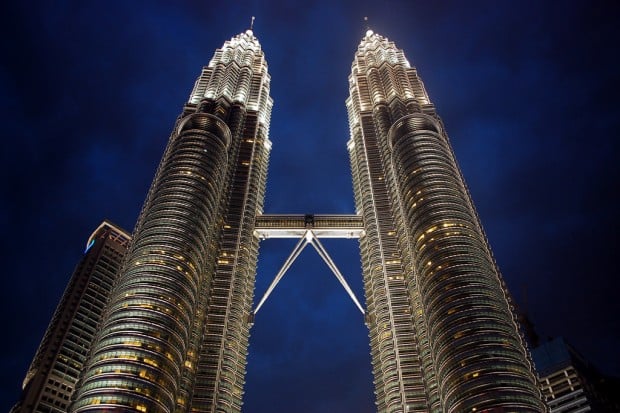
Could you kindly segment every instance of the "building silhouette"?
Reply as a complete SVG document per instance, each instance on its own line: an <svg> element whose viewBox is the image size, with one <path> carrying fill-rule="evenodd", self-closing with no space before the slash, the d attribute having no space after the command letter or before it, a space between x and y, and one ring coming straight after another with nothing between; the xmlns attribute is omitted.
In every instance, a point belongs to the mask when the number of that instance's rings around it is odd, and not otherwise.
<svg viewBox="0 0 620 413"><path fill-rule="evenodd" d="M496 266L442 124L415 70L395 44L369 30L358 47L349 79L350 97L346 100L351 135L348 145L357 213L350 215L265 215L262 210L271 141L268 137L272 100L269 94L270 79L264 54L251 29L225 42L201 73L176 122L146 200L72 400L70 412L136 411L141 412L236 412L241 409L249 334L256 312L306 244L315 247L363 313L369 329L377 409L381 412L540 412L545 410L534 372L506 287ZM299 237L299 242L259 305L253 309L254 283L259 241L273 237ZM319 237L359 238L366 302L364 311L320 242Z"/></svg>
<svg viewBox="0 0 620 413"><path fill-rule="evenodd" d="M92 234L88 239L83 257L77 266L64 293L26 375L21 399L11 411L32 412L65 413L98 328L103 310L115 280L130 238L129 234L122 229L108 221L104 221Z"/></svg>

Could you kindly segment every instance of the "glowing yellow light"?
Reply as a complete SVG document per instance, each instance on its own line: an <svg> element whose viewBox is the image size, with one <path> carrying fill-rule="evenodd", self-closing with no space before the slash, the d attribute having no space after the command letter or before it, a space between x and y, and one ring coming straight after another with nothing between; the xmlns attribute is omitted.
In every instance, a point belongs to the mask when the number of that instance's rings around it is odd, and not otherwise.
<svg viewBox="0 0 620 413"><path fill-rule="evenodd" d="M158 363L154 360L149 358L144 358L144 362L147 364L151 365L155 367L158 367Z"/></svg>

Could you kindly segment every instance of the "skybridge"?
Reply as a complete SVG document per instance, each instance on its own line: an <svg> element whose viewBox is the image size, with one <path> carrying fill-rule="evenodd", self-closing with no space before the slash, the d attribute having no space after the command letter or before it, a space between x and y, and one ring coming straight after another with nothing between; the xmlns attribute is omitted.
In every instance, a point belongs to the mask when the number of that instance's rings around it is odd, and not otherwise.
<svg viewBox="0 0 620 413"><path fill-rule="evenodd" d="M273 238L293 238L299 240L259 302L251 317L252 319L262 306L286 272L305 248L306 246L311 245L331 270L361 313L366 313L342 274L318 238L335 238L358 239L364 235L362 216L358 215L288 214L263 214L256 217L254 235L261 240Z"/></svg>

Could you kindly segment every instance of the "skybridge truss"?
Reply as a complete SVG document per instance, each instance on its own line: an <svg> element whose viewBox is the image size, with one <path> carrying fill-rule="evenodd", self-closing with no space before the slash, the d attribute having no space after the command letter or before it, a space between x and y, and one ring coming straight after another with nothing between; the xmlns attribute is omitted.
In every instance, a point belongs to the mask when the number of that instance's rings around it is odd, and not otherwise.
<svg viewBox="0 0 620 413"><path fill-rule="evenodd" d="M346 281L344 277L318 238L336 238L357 239L364 235L362 217L358 215L315 215L311 214L299 215L264 214L257 217L254 234L261 240L272 238L293 238L299 240L271 283L252 314L252 318L260 309L288 270L307 245L312 245L317 252L330 269L361 313L365 314L364 309Z"/></svg>

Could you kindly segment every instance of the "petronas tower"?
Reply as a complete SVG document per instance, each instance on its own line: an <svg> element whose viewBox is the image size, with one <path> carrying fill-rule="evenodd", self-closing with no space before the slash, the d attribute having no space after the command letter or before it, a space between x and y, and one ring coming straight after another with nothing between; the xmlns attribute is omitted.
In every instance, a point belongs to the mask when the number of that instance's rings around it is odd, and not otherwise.
<svg viewBox="0 0 620 413"><path fill-rule="evenodd" d="M508 291L497 268L443 126L417 72L393 42L369 30L358 47L349 79L350 97L346 100L351 137L348 143L357 212L363 217L365 236L360 239L360 244L377 406L380 412L537 412L544 411L532 366L516 321Z"/></svg>
<svg viewBox="0 0 620 413"><path fill-rule="evenodd" d="M225 42L201 73L174 126L121 265L108 294L103 312L92 324L97 326L87 357L81 354L79 379L54 379L71 392L69 411L78 413L121 411L157 413L188 412L240 412L242 404L249 333L258 309L304 247L312 244L363 313L369 332L377 411L383 412L540 412L545 410L507 289L499 273L441 121L417 73L393 42L369 30L357 48L349 81L350 95L346 101L350 130L349 149L356 209L351 215L263 214L263 202L271 142L268 136L271 112L270 79L264 54L251 29ZM300 240L262 300L254 305L254 287L259 242L273 237L291 237ZM360 304L319 240L330 237L359 239L366 305ZM32 403L14 407L14 411L61 412Z"/></svg>
<svg viewBox="0 0 620 413"><path fill-rule="evenodd" d="M137 224L124 264L109 300L100 331L71 408L75 412L108 411L113 408L144 412L200 411L240 411L249 333L248 315L251 311L258 246L258 239L253 234L255 218L262 210L270 143L268 136L272 100L269 94L270 80L264 55L256 36L249 30L226 42L201 73L174 127Z"/></svg>

